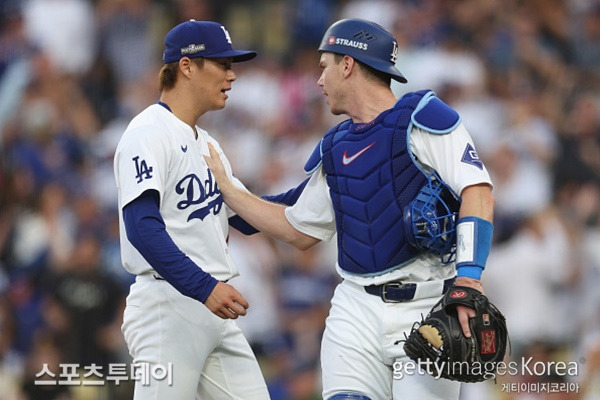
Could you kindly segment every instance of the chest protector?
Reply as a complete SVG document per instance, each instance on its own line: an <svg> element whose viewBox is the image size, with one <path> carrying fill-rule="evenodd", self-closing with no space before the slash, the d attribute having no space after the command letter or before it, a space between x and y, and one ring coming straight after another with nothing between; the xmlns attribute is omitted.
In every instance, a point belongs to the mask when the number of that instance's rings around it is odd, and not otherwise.
<svg viewBox="0 0 600 400"><path fill-rule="evenodd" d="M349 273L367 276L380 274L398 268L421 252L407 242L402 213L427 183L427 176L414 161L409 149L408 132L413 123L422 128L440 124L453 129L459 122L458 115L436 98L431 91L425 90L404 95L393 108L385 111L369 124L353 124L350 119L332 128L322 139L319 154L326 176L335 213L338 239L338 265ZM446 111L430 113L424 110L423 104L430 98L435 98L437 107ZM444 121L435 120L431 123L420 123L415 117L421 110L425 120L433 120L425 114L443 116ZM449 129L428 129L431 133L442 134L447 133ZM319 166L313 162L313 169Z"/></svg>

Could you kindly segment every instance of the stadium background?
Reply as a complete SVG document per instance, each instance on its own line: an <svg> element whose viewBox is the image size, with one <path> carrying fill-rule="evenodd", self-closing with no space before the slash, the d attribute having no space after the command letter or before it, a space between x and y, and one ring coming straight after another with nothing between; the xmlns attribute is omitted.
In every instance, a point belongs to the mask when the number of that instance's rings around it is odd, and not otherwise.
<svg viewBox="0 0 600 400"><path fill-rule="evenodd" d="M131 363L120 330L123 303L132 279L120 266L116 198L111 161L115 146L129 119L158 98L156 87L164 34L176 23L192 18L220 21L228 27L236 47L258 49L259 57L253 62L234 65L238 77L225 110L208 115L199 123L220 140L239 178L257 194L277 193L304 180L302 165L327 127L340 120L329 114L318 86L318 44L329 23L348 16L371 19L394 31L400 46L399 67L410 83L393 87L397 94L429 87L460 112L495 183L495 241L483 282L491 298L508 315L513 361L532 356L535 360L577 362L578 376L553 374L505 376L493 382L465 386L462 399L600 399L600 155L600 2L592 0L336 0L0 0L0 400L55 399L94 400L131 398L132 379L98 386L34 385L44 363L58 375L65 364L104 366L105 378L110 365ZM257 354L274 400L319 399L319 342L336 278L334 242L301 252L258 235L247 237L232 233L231 248L242 276L232 282L251 303L250 313L239 322ZM580 393L515 392L503 383L578 382Z"/></svg>

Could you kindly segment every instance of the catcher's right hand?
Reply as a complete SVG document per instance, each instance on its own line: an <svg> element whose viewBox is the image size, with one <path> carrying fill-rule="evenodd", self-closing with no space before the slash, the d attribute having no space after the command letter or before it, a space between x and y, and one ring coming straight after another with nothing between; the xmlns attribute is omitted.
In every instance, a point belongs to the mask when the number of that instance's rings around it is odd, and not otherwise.
<svg viewBox="0 0 600 400"><path fill-rule="evenodd" d="M431 368L428 372L437 373L443 378L465 382L479 382L493 377L499 362L503 361L507 346L508 337L505 319L501 312L490 302L487 297L477 290L469 287L453 286L432 309L426 318L420 323L416 323L404 344L405 353L413 360L421 363L435 364L435 368ZM475 310L475 316L469 320L471 334L470 338L465 337L459 322L456 310L457 305L467 306Z"/></svg>

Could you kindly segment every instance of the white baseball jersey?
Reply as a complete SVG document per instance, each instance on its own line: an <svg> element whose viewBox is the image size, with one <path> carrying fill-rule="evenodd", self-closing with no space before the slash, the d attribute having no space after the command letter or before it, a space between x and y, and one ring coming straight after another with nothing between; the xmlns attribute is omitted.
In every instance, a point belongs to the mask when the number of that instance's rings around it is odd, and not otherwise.
<svg viewBox="0 0 600 400"><path fill-rule="evenodd" d="M236 186L245 189L239 180L232 177L231 167L216 140L205 131L196 126L197 138L190 126L186 124L161 105L156 104L150 106L132 120L119 142L115 156L114 167L118 193L122 261L126 270L137 275L154 271L150 265L127 239L122 216L122 208L150 188L160 193L160 211L168 233L180 250L201 268L218 280L227 280L239 274L228 252L228 218L234 214L223 202L215 181L203 157L208 154L208 142L212 144L218 152L228 174Z"/></svg>
<svg viewBox="0 0 600 400"><path fill-rule="evenodd" d="M484 165L479 161L472 139L462 123L450 134L441 135L432 134L414 126L410 134L411 150L426 171L436 170L445 183L459 195L465 187L482 183L491 184L490 176ZM325 174L321 165L312 175L309 182L295 205L287 208L285 214L289 222L298 230L306 234L325 241L331 240L336 232L335 213L331 200ZM344 278L363 286L378 284L398 280L418 282L434 279L447 279L455 274L454 266L442 264L439 257L428 253L423 253L402 268L376 276L361 276L350 274L337 266L338 273ZM469 152L468 157L469 163L462 162L465 158L465 152Z"/></svg>
<svg viewBox="0 0 600 400"><path fill-rule="evenodd" d="M130 272L138 275L128 295L123 318L122 330L134 364L149 363L152 368L171 368L170 379L149 379L148 385L136 380L134 399L169 399L221 398L263 400L268 397L268 391L258 363L248 343L234 320L219 318L197 300L183 295L166 281L145 273L155 271L127 239L121 209L148 189L155 190L160 194L160 213L164 220L167 232L179 249L201 268L218 280L227 280L239 274L228 252L228 217L233 214L224 203L203 156L208 154L208 142L216 148L230 177L236 186L243 188L240 182L231 176L231 167L216 141L202 129L190 127L161 105L156 104L149 107L133 119L119 143L115 156L115 174L117 182L121 230L121 250L124 267Z"/></svg>

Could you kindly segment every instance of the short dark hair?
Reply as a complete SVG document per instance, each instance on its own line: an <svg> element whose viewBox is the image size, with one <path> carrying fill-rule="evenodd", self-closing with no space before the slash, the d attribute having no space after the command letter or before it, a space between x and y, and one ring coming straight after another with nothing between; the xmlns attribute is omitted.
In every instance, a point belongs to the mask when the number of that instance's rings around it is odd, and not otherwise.
<svg viewBox="0 0 600 400"><path fill-rule="evenodd" d="M177 74L179 66L179 61L164 64L159 73L159 92L163 92L165 90L173 89L177 81ZM190 60L198 65L203 63L204 58L194 58Z"/></svg>

